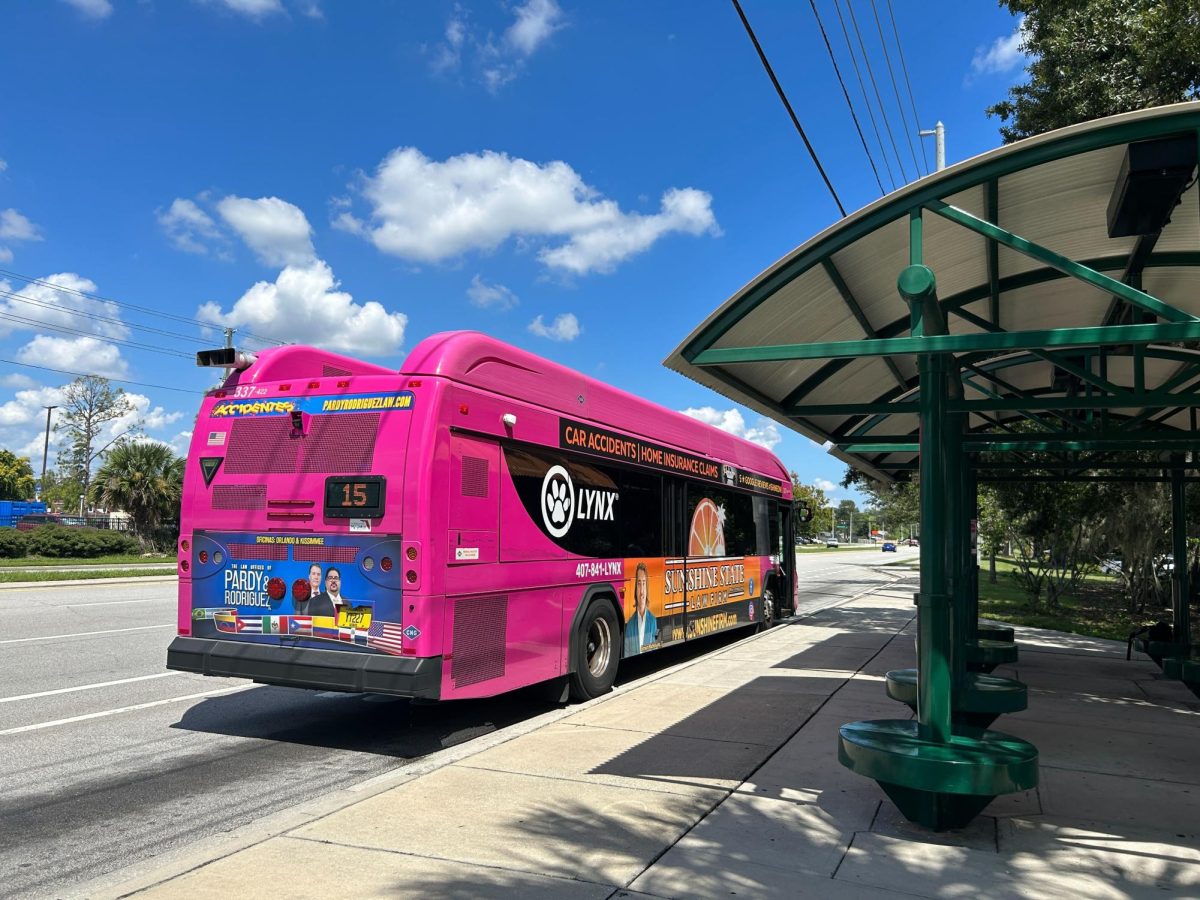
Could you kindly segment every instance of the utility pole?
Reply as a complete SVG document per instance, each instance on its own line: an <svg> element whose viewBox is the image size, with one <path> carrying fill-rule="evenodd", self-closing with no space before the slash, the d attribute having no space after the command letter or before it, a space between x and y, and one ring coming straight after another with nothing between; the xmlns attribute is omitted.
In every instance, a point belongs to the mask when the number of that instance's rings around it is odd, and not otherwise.
<svg viewBox="0 0 1200 900"><path fill-rule="evenodd" d="M225 341L225 348L233 348L233 336L236 329L232 327L227 327L224 329ZM225 377L228 378L233 371L233 367L225 367Z"/></svg>
<svg viewBox="0 0 1200 900"><path fill-rule="evenodd" d="M46 421L46 427L43 456L43 462L39 494L44 495L47 467L48 443L51 421L51 413L58 406L44 406L47 412Z"/></svg>
<svg viewBox="0 0 1200 900"><path fill-rule="evenodd" d="M939 120L936 124L934 129L920 130L918 133L920 137L934 136L936 141L936 171L942 171L945 167L945 131L943 123Z"/></svg>

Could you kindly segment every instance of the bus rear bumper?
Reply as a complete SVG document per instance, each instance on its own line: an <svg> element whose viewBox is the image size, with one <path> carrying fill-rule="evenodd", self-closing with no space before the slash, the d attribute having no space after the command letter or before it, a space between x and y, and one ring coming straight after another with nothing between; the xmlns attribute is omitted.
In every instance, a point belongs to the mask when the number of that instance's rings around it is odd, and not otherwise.
<svg viewBox="0 0 1200 900"><path fill-rule="evenodd" d="M244 644L227 641L177 636L168 647L167 669L223 677L247 678L260 683L325 690L385 694L434 700L439 699L442 675L442 657L419 658L386 656L377 654Z"/></svg>

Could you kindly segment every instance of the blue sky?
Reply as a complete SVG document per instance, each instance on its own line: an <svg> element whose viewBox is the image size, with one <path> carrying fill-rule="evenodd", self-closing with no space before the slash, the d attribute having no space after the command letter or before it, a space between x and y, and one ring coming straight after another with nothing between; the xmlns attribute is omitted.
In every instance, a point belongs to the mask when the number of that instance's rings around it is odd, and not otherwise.
<svg viewBox="0 0 1200 900"><path fill-rule="evenodd" d="M0 445L40 462L45 411L70 377L48 368L124 379L147 435L185 451L199 398L212 379L189 360L196 349L221 343L221 327L236 326L238 346L262 347L262 339L313 343L396 367L423 336L448 329L475 328L770 446L805 482L833 486L845 468L813 443L663 368L660 362L704 317L762 270L839 216L769 82L731 4L722 0L582 3L569 0L473 0L460 3L306 0L29 0L0 10L6 49L0 61L0 264L0 322ZM945 122L949 164L999 145L998 124L983 112L1023 76L1013 17L992 3L891 0L921 126ZM846 207L852 211L880 195L808 3L743 0L743 7ZM884 132L889 181L837 18L840 10L854 38L846 0L816 2L887 191L917 176L909 144L913 120L885 0L875 0L906 109L900 120L870 1L851 0L901 157ZM934 153L912 136L922 173ZM105 306L75 291L119 301Z"/></svg>

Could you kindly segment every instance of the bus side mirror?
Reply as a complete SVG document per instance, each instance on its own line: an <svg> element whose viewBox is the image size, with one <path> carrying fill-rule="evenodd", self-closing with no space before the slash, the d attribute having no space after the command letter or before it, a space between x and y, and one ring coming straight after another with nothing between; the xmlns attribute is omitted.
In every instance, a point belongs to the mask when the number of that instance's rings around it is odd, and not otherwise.
<svg viewBox="0 0 1200 900"><path fill-rule="evenodd" d="M792 517L793 519L793 527L797 528L802 524L809 522L812 518L812 513L810 507L803 505L798 505L793 507Z"/></svg>

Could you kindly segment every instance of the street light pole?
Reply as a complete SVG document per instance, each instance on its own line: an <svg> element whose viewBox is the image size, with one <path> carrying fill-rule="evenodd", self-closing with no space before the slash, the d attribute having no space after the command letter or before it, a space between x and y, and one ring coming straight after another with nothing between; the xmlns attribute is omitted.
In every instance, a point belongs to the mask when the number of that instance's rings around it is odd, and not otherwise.
<svg viewBox="0 0 1200 900"><path fill-rule="evenodd" d="M48 446L52 411L58 406L44 406L47 412L46 421L46 428L44 444L43 461L40 486L41 485L40 492L44 494L47 468Z"/></svg>

